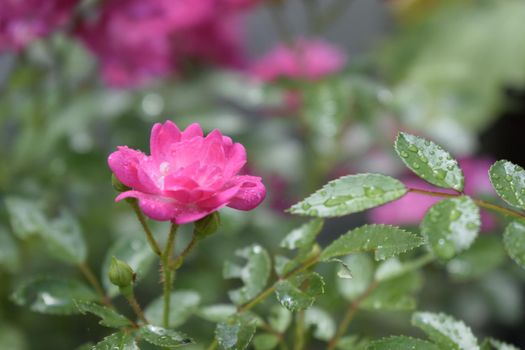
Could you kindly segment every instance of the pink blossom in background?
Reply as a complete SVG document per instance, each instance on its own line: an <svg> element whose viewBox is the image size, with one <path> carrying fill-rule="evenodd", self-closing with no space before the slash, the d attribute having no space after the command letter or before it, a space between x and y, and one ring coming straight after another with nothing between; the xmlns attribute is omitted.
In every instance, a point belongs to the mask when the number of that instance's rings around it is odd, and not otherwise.
<svg viewBox="0 0 525 350"><path fill-rule="evenodd" d="M20 50L35 39L49 35L54 30L61 26L65 25L71 17L73 10L79 0L2 0L0 4L0 51L9 50Z"/></svg>
<svg viewBox="0 0 525 350"><path fill-rule="evenodd" d="M108 157L108 165L118 180L132 189L122 193L115 200L119 201L126 198L137 198L143 213L154 220L167 221L183 224L198 220L225 206L241 210L252 210L265 199L266 191L260 177L245 175L238 175L246 162L246 151L242 144L235 143L216 129L204 137L201 127L195 122L182 131L170 120L162 124L156 123L152 129L150 141L150 156L122 145Z"/></svg>
<svg viewBox="0 0 525 350"><path fill-rule="evenodd" d="M270 52L254 63L251 71L254 76L265 81L272 81L281 78L286 78L307 79L314 80L339 71L343 68L346 62L346 55L338 48L318 39L299 39L291 46L280 44Z"/></svg>
<svg viewBox="0 0 525 350"><path fill-rule="evenodd" d="M99 16L94 20L86 21L79 26L78 35L100 61L103 78L110 85L121 87L131 87L145 84L156 78L183 73L185 67L199 63L239 68L244 62L242 52L242 23L238 17L239 11L232 11L233 4L241 1L225 0L201 0L197 1L179 0L107 0L102 5Z"/></svg>
<svg viewBox="0 0 525 350"><path fill-rule="evenodd" d="M417 225L420 223L428 209L443 198L429 196L422 194L409 192L400 199L373 209L369 213L370 220L375 223L395 225ZM464 192L470 195L477 196L496 195L491 185L488 175L488 171L493 162L492 160L485 158L469 158L458 161L464 172L465 180L465 185ZM402 180L407 187L434 191L453 193L455 192L440 188L433 186L413 175L411 175ZM495 221L493 216L483 210L481 211L482 227L483 230L489 230L495 227Z"/></svg>

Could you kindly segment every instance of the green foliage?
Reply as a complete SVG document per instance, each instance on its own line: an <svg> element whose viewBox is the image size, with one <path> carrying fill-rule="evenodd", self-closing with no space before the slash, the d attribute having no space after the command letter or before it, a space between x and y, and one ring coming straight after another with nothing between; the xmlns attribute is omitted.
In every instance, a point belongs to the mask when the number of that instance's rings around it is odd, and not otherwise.
<svg viewBox="0 0 525 350"><path fill-rule="evenodd" d="M42 232L46 225L46 220L40 205L33 200L16 197L7 197L5 201L13 233L20 239L25 239L30 236L38 234Z"/></svg>
<svg viewBox="0 0 525 350"><path fill-rule="evenodd" d="M503 239L505 247L510 257L518 264L525 269L525 225L518 221L514 221L509 224L506 228Z"/></svg>
<svg viewBox="0 0 525 350"><path fill-rule="evenodd" d="M373 280L374 276L374 264L372 259L367 253L354 253L356 254L351 254L345 257L343 261L348 267L352 273L352 278L348 279L337 279L336 281L339 292L348 300L353 300L365 292L368 287Z"/></svg>
<svg viewBox="0 0 525 350"><path fill-rule="evenodd" d="M29 280L21 284L12 295L11 299L20 306L25 306L33 311L46 314L72 314L80 312L75 305L75 301L79 300L84 301L90 301L98 298L94 291L89 288L82 282L72 279L53 277L37 277Z"/></svg>
<svg viewBox="0 0 525 350"><path fill-rule="evenodd" d="M125 317L119 314L114 310L96 303L89 301L75 300L75 304L78 310L83 314L90 313L95 315L101 319L99 323L100 325L112 328L117 328L126 327L131 325L131 321Z"/></svg>
<svg viewBox="0 0 525 350"><path fill-rule="evenodd" d="M410 337L404 336L390 336L392 337L385 338L372 342L369 347L369 350L404 350L408 349L415 350L440 350L439 347L427 341Z"/></svg>
<svg viewBox="0 0 525 350"><path fill-rule="evenodd" d="M123 332L119 332L111 335L103 339L103 340L92 347L92 350L140 350L136 343L133 337L129 334Z"/></svg>
<svg viewBox="0 0 525 350"><path fill-rule="evenodd" d="M136 274L136 281L140 281L146 274L149 270L154 260L155 256L152 252L144 236L142 235L135 235L122 237L113 244L107 251L102 270L102 280L103 284L106 289L109 296L116 296L119 292L118 288L109 281L109 269L111 265L112 258L115 257L127 263Z"/></svg>
<svg viewBox="0 0 525 350"><path fill-rule="evenodd" d="M411 233L396 227L387 225L366 225L350 231L333 242L322 251L320 258L321 261L327 261L335 257L346 255L352 253L358 252L375 251L375 260L383 260L408 251L418 247L423 244L422 239Z"/></svg>
<svg viewBox="0 0 525 350"><path fill-rule="evenodd" d="M268 317L268 322L271 327L276 331L283 334L290 325L292 321L292 313L287 309L278 304L272 306L270 310L270 314Z"/></svg>
<svg viewBox="0 0 525 350"><path fill-rule="evenodd" d="M346 336L341 338L337 345L337 349L340 350L368 350L369 345L369 341L367 339L358 337L359 336Z"/></svg>
<svg viewBox="0 0 525 350"><path fill-rule="evenodd" d="M409 272L398 277L389 279L378 284L371 291L367 298L362 302L361 307L365 309L376 310L413 310L416 306L416 300L413 295L415 293L421 289L423 281L420 272Z"/></svg>
<svg viewBox="0 0 525 350"><path fill-rule="evenodd" d="M466 196L462 196L455 198L445 199L432 206L425 216L421 224L421 232L426 241L431 251L437 256L443 259L450 259L458 253L469 248L476 238L480 229L480 216L479 209L472 199Z"/></svg>
<svg viewBox="0 0 525 350"><path fill-rule="evenodd" d="M277 283L275 293L278 301L286 308L291 311L295 311L304 310L312 306L318 296L324 293L324 288L325 284L323 278L318 274L314 272L308 272L306 273L302 273L286 280L282 280Z"/></svg>
<svg viewBox="0 0 525 350"><path fill-rule="evenodd" d="M483 343L481 347L481 350L518 350L518 348L514 346L500 341L492 338L487 338Z"/></svg>
<svg viewBox="0 0 525 350"><path fill-rule="evenodd" d="M226 278L240 278L245 285L239 289L233 290L228 293L231 300L237 304L242 304L247 302L263 290L267 282L271 268L271 263L270 258L266 250L257 244L235 251L236 255L247 260L246 266L240 266L229 261L224 264L223 275Z"/></svg>
<svg viewBox="0 0 525 350"><path fill-rule="evenodd" d="M493 164L489 171L490 179L494 188L499 196L510 205L519 209L525 209L525 170L519 166L505 160L500 160Z"/></svg>
<svg viewBox="0 0 525 350"><path fill-rule="evenodd" d="M199 293L189 290L178 290L171 293L171 301L169 315L169 328L175 328L185 323L190 316L196 313L201 300ZM155 325L162 325L163 319L163 298L159 297L149 304L144 311L145 315L149 322Z"/></svg>
<svg viewBox="0 0 525 350"><path fill-rule="evenodd" d="M470 248L455 257L447 263L447 270L452 277L459 280L463 280L476 278L480 278L500 265L504 260L505 254L501 240L499 237L480 235Z"/></svg>
<svg viewBox="0 0 525 350"><path fill-rule="evenodd" d="M443 188L451 188L457 191L462 191L464 186L464 176L457 161L446 151L438 145L430 141L416 136L401 132L398 136L395 143L395 150L407 167L411 169L418 176L430 183Z"/></svg>
<svg viewBox="0 0 525 350"><path fill-rule="evenodd" d="M221 347L226 350L245 350L250 343L254 335L256 328L256 320L248 314L244 314L240 315L235 315L229 318L227 321L219 323L215 331L215 335L218 342Z"/></svg>
<svg viewBox="0 0 525 350"><path fill-rule="evenodd" d="M293 214L303 215L326 218L343 216L376 207L399 198L405 194L407 190L401 182L393 178L384 175L374 174L360 174L345 176L330 182L321 189L311 195L302 201L292 206L289 211Z"/></svg>
<svg viewBox="0 0 525 350"><path fill-rule="evenodd" d="M279 343L279 339L276 335L269 333L262 333L264 334L259 334L254 337L253 340L253 345L256 350L269 350L275 348L278 344Z"/></svg>
<svg viewBox="0 0 525 350"><path fill-rule="evenodd" d="M314 219L296 229L293 230L281 241L280 246L291 250L297 250L296 256L291 260L282 260L283 264L278 269L278 274L281 275L288 273L305 260L312 251L312 249L316 243L316 238L323 228L324 221L320 219Z"/></svg>
<svg viewBox="0 0 525 350"><path fill-rule="evenodd" d="M9 272L13 273L19 269L20 265L20 257L18 245L14 239L4 227L0 226L0 270L4 269Z"/></svg>
<svg viewBox="0 0 525 350"><path fill-rule="evenodd" d="M164 328L152 325L146 325L140 329L140 335L142 339L154 345L161 347L171 348L175 348L187 345L194 343L193 340L183 333L169 329Z"/></svg>
<svg viewBox="0 0 525 350"><path fill-rule="evenodd" d="M214 304L216 305L211 305L203 307L198 310L198 316L202 318L211 322L218 323L227 320L231 316L236 313L237 309L235 305L229 304Z"/></svg>
<svg viewBox="0 0 525 350"><path fill-rule="evenodd" d="M86 243L83 237L79 223L70 212L63 210L60 216L48 222L38 233L47 247L47 250L50 255L66 263L75 264L83 263L86 259L87 255L87 250Z"/></svg>
<svg viewBox="0 0 525 350"><path fill-rule="evenodd" d="M456 320L450 316L441 313L417 312L412 315L412 324L421 329L427 334L430 339L442 347L447 349L464 350L474 350L479 349L476 337L475 337L470 329L461 321Z"/></svg>
<svg viewBox="0 0 525 350"><path fill-rule="evenodd" d="M307 328L314 327L313 337L317 339L324 341L329 341L334 335L336 331L336 325L334 321L330 315L324 310L314 306L307 309L304 313L304 323Z"/></svg>

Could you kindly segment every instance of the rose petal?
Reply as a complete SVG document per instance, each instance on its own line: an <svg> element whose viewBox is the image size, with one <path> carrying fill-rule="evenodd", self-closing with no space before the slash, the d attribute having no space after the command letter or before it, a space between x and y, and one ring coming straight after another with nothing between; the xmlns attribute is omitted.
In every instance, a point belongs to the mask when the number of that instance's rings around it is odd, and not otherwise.
<svg viewBox="0 0 525 350"><path fill-rule="evenodd" d="M167 121L163 124L157 123L153 126L151 133L150 142L150 151L152 156L157 159L161 161L165 160L169 154L170 149L172 144L179 141L181 137L181 133L177 126L171 121Z"/></svg>
<svg viewBox="0 0 525 350"><path fill-rule="evenodd" d="M139 151L134 150L124 146L119 146L117 151L111 153L108 159L108 164L111 170L120 182L129 187L136 189L148 191L151 185L150 183L143 184L139 178L140 162L147 157Z"/></svg>
<svg viewBox="0 0 525 350"><path fill-rule="evenodd" d="M253 209L259 205L264 199L266 195L266 190L264 185L262 182L260 177L258 177L247 175L240 176L236 176L233 180L241 185L238 192L229 202L228 206L235 209L243 210L247 211Z"/></svg>
<svg viewBox="0 0 525 350"><path fill-rule="evenodd" d="M181 141L182 140L187 140L191 139L195 137L203 137L203 132L199 124L197 123L191 123L182 133Z"/></svg>

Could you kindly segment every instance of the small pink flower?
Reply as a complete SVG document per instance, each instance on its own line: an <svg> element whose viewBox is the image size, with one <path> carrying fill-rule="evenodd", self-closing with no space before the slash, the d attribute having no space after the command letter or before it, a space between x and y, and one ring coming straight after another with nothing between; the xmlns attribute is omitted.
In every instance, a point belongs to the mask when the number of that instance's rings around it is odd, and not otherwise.
<svg viewBox="0 0 525 350"><path fill-rule="evenodd" d="M2 0L0 3L0 52L4 50L20 50L35 39L46 36L58 27L65 25L72 13L74 7L79 0Z"/></svg>
<svg viewBox="0 0 525 350"><path fill-rule="evenodd" d="M291 46L281 44L257 61L253 66L252 71L253 75L265 81L272 81L281 78L290 78L314 80L339 71L344 67L346 59L346 55L339 49L321 40L315 40L299 39Z"/></svg>
<svg viewBox="0 0 525 350"><path fill-rule="evenodd" d="M400 199L371 210L369 216L372 222L377 223L396 225L416 225L420 223L429 208L444 198L434 197L418 193L408 193ZM483 158L471 158L458 161L463 170L465 178L465 186L464 190L466 194L477 196L482 195L495 195L488 177L488 170L493 162L489 159ZM402 180L407 187L432 191L437 191L449 193L455 192L435 187L420 179L412 175ZM482 209L481 216L483 230L491 230L495 225L494 217Z"/></svg>
<svg viewBox="0 0 525 350"><path fill-rule="evenodd" d="M171 221L177 224L182 224L196 221L225 206L241 210L252 210L265 199L266 191L260 177L238 174L246 162L246 151L242 144L235 143L228 137L222 135L219 130L214 130L205 137L199 124L194 123L181 132L173 122L167 121L163 124L156 123L152 129L150 141L150 156L122 145L108 157L109 167L118 179L132 190L121 193L115 200L119 201L126 198L137 198L143 212L152 219L162 221Z"/></svg>

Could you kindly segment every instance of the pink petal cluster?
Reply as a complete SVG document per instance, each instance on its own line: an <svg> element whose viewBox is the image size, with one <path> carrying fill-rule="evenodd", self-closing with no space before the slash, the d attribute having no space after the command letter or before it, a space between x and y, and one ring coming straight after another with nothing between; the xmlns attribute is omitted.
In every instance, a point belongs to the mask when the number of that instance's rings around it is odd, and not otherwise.
<svg viewBox="0 0 525 350"><path fill-rule="evenodd" d="M58 27L66 24L70 17L74 7L78 2L78 0L2 0L0 3L0 51L9 50L20 50L35 39L46 36Z"/></svg>
<svg viewBox="0 0 525 350"><path fill-rule="evenodd" d="M241 210L252 210L265 199L266 191L260 177L238 174L246 162L246 150L241 144L232 142L230 138L223 135L216 129L204 137L201 127L197 124L192 124L182 131L170 120L162 124L154 124L150 140L150 156L122 145L108 157L108 165L118 180L132 189L122 193L115 200L119 201L126 198L137 198L143 213L154 220L171 221L177 224L184 224L198 220L225 206Z"/></svg>
<svg viewBox="0 0 525 350"><path fill-rule="evenodd" d="M340 71L344 66L346 62L346 55L339 49L326 42L319 40L300 39L291 45L280 44L270 52L255 62L252 68L253 75L265 81L273 81L280 78L289 78L315 80Z"/></svg>
<svg viewBox="0 0 525 350"><path fill-rule="evenodd" d="M394 225L418 225L421 221L429 208L443 198L433 197L427 195L416 193L409 193L400 199L371 210L369 215L371 222ZM492 160L484 158L471 158L458 161L463 170L465 178L465 184L464 193L477 196L496 196L491 184L488 175L488 171L493 162ZM433 191L437 191L454 193L431 185L415 176L408 176L403 181L407 187ZM493 228L495 224L494 218L489 214L482 211L482 229L489 230Z"/></svg>
<svg viewBox="0 0 525 350"><path fill-rule="evenodd" d="M79 36L100 61L103 79L110 85L126 87L144 84L155 78L182 72L187 64L201 63L238 67L243 61L241 46L241 23L238 19L238 10L246 6L242 1L226 0L200 0L196 1L180 0L105 0L98 16L94 21L84 21L77 31Z"/></svg>

